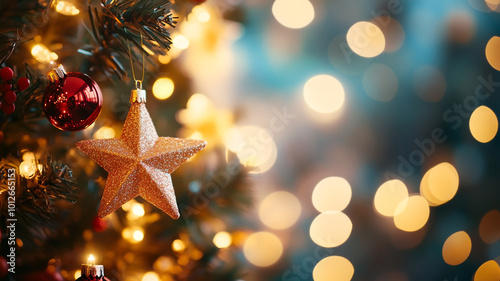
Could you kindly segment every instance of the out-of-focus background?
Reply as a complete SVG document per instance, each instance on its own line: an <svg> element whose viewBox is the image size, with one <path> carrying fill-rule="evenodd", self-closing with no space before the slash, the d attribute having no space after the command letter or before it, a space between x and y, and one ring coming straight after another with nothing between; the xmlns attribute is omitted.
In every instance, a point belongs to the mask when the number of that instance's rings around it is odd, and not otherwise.
<svg viewBox="0 0 500 281"><path fill-rule="evenodd" d="M395 0L380 1L316 0L237 0L177 1L172 8L179 21L171 32L172 48L167 54L148 49L144 86L148 93L147 106L159 135L204 139L208 147L172 174L182 218L174 221L140 197L102 220L96 216L107 173L73 146L78 140L118 137L128 112L129 91L134 87L126 49L116 50L88 39L92 29L85 1L59 1L34 11L45 11L43 23L3 64L22 74L27 63L33 72L45 73L50 67L49 61L56 59L68 70L86 72L100 84L104 101L100 117L88 128L77 133L54 130L38 109L27 102L20 107L23 111L11 118L3 114L1 161L19 169L21 184L33 181L18 165L51 155L70 167L79 186L76 206L56 200L57 215L17 231L18 259L20 281L42 276L48 280L74 280L80 276L79 266L93 252L111 280L198 280L293 281L374 280L378 281L465 280L500 280L500 201L499 154L497 137L500 83L500 0L429 1ZM26 23L20 9L29 1L21 1L9 8L6 0L1 15L17 18L20 26ZM140 50L133 46L135 73L140 73L141 61ZM8 253L5 237L0 248L5 257ZM42 95L43 87L36 90L32 79L32 94ZM111 27L98 23L102 34ZM30 254L36 247L45 251ZM116 1L103 1L103 7ZM10 235L4 227L1 235Z"/></svg>

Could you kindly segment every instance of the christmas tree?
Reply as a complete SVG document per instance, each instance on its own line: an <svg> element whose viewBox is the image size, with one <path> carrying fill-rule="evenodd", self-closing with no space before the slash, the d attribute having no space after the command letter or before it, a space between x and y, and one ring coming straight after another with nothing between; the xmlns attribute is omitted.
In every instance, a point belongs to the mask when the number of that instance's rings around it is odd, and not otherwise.
<svg viewBox="0 0 500 281"><path fill-rule="evenodd" d="M0 0L0 280L229 281L369 280L384 281L500 280L500 215L498 125L500 73L499 0L436 1L344 0Z"/></svg>
<svg viewBox="0 0 500 281"><path fill-rule="evenodd" d="M213 131L222 125L217 118L230 125L231 114L220 115L220 108L202 108L203 120L191 114L199 104L191 91L189 77L183 74L175 58L180 53L169 55L176 25L191 16L209 16L207 9L196 7L204 1L177 1L174 6L169 0L139 1L1 1L0 8L3 18L0 33L2 76L1 150L2 232L2 280L75 280L81 274L80 267L91 253L106 267L106 278L113 280L139 280L145 276L165 280L236 280L241 273L237 262L231 257L237 254L226 241L242 227L237 215L250 207L252 202L247 181L247 172L234 155L225 153L220 132ZM169 153L155 162L169 164L168 174L155 170L152 175L166 177L159 182L136 183L112 194L121 202L108 213L98 217L98 208L105 205L102 200L105 182L111 183L108 173L75 147L76 142L89 139L106 141L122 133L122 140L127 138L122 130L130 105L130 91L136 89L150 96L147 110L141 102L136 126L143 128L148 121L150 128L143 132L130 128L132 136L149 138L151 134L190 137L192 143L203 144L192 153L188 153L192 146L184 140L163 138L164 144L155 150ZM206 145L201 139L206 133L210 146L175 172L168 187L163 183L179 165ZM137 185L144 186L144 190L127 198L120 197ZM128 180L144 179L148 173L135 171ZM172 80L176 80L175 95L167 103L159 102L173 94ZM171 181L175 183L175 193L167 202L156 190L171 197L173 192ZM127 162L115 167L112 171L122 170L132 164ZM182 118L175 117L181 109L190 114ZM149 117L148 109L159 127L155 128ZM221 242L214 244L213 239L218 232ZM173 217L182 219L174 220L160 210L166 210ZM162 206L168 203L173 212ZM173 40L183 40L178 34ZM195 107L189 108L189 100Z"/></svg>

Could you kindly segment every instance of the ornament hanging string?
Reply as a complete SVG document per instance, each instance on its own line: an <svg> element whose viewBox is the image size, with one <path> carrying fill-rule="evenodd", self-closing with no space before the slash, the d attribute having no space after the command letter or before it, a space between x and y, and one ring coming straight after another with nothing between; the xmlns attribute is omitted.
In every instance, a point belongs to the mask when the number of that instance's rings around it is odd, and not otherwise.
<svg viewBox="0 0 500 281"><path fill-rule="evenodd" d="M132 55L130 46L130 42L131 41L127 40L128 45L129 55L132 72L133 77L135 82L136 88L137 89L142 89L142 83L144 79L145 73L145 60L144 51L140 51L142 52L142 77L140 80L136 79L134 68L134 65L132 59ZM141 47L143 44L143 36L141 31Z"/></svg>

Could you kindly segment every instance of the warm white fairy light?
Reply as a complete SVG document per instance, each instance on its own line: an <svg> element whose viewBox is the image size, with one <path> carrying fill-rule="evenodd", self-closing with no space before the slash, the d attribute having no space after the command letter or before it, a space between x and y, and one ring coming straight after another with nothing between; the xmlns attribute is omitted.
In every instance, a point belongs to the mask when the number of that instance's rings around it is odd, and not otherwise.
<svg viewBox="0 0 500 281"><path fill-rule="evenodd" d="M90 254L87 261L87 265L91 265L91 266L95 265L95 256L94 258L93 254Z"/></svg>
<svg viewBox="0 0 500 281"><path fill-rule="evenodd" d="M29 179L33 178L36 174L37 167L34 161L33 160L31 161L24 161L20 164L19 168L19 172L21 176L27 179Z"/></svg>
<svg viewBox="0 0 500 281"><path fill-rule="evenodd" d="M50 51L45 45L41 44L37 44L32 48L31 53L36 60L43 63L48 63L52 61L54 61L58 59L58 55L55 53Z"/></svg>
<svg viewBox="0 0 500 281"><path fill-rule="evenodd" d="M69 16L74 16L79 14L80 13L79 9L77 9L75 5L68 1L65 1L59 0L56 5L55 8L56 11L61 14Z"/></svg>

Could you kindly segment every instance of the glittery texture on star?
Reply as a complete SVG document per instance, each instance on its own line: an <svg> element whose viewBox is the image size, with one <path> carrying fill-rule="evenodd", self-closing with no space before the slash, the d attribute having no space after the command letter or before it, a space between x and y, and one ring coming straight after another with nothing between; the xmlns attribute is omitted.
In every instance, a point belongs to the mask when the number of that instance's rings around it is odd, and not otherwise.
<svg viewBox="0 0 500 281"><path fill-rule="evenodd" d="M175 219L180 216L170 174L193 155L204 148L206 144L204 140L185 139L165 137L159 137L144 103L133 102L124 125L120 138L89 140L81 141L76 144L78 149L86 154L109 173L99 210L99 214L101 218L111 213L130 200L138 196L142 197Z"/></svg>

